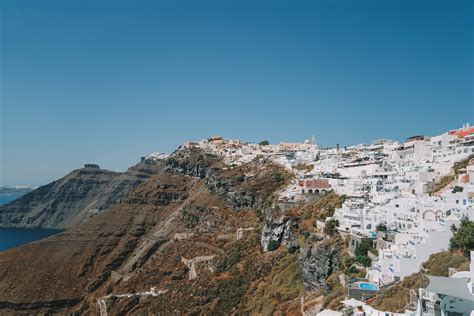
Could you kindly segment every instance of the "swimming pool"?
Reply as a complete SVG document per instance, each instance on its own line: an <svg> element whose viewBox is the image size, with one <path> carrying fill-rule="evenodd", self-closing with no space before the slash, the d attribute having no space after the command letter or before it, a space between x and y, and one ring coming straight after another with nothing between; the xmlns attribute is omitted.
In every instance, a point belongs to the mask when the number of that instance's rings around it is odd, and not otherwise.
<svg viewBox="0 0 474 316"><path fill-rule="evenodd" d="M359 283L359 287L364 290L375 291L380 291L379 287L375 284L369 283Z"/></svg>

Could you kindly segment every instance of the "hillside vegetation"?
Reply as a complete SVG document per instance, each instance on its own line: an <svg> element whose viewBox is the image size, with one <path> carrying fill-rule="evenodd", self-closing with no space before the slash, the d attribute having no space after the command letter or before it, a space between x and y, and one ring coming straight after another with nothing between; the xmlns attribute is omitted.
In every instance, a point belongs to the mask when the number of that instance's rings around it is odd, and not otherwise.
<svg viewBox="0 0 474 316"><path fill-rule="evenodd" d="M453 250L459 250L463 252L466 257L469 257L470 251L474 250L474 221L470 221L465 215L461 220L459 227L453 225L451 228L453 232L453 236L450 241L450 248Z"/></svg>
<svg viewBox="0 0 474 316"><path fill-rule="evenodd" d="M327 218L333 216L336 208L340 208L346 199L346 196L342 195L338 195L333 192L331 192L315 202L304 206L300 208L298 212L304 220L311 219L316 219L324 221Z"/></svg>

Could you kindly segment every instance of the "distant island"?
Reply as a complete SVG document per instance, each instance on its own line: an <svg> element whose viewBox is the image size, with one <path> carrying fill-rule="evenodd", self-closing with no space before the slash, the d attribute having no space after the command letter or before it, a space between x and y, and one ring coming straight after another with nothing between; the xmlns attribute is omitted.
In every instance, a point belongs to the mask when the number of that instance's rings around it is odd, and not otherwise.
<svg viewBox="0 0 474 316"><path fill-rule="evenodd" d="M34 190L35 188L36 187L28 186L0 186L0 195L15 195L20 196L28 193Z"/></svg>

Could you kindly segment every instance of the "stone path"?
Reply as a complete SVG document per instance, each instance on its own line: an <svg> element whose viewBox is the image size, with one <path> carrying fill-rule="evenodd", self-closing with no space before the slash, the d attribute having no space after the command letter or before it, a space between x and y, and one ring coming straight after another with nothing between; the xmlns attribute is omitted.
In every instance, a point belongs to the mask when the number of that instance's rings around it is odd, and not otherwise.
<svg viewBox="0 0 474 316"><path fill-rule="evenodd" d="M216 255L212 255L210 256L201 256L195 257L191 259L186 259L182 257L181 260L188 268L189 270L189 280L194 280L197 276L197 272L195 266L196 263L208 261L212 260L215 256Z"/></svg>
<svg viewBox="0 0 474 316"><path fill-rule="evenodd" d="M167 292L167 290L156 290L156 288L152 287L149 291L133 293L117 294L110 294L98 299L99 309L100 307L100 316L107 316L107 311L106 300L113 297L118 298L130 298L138 296L151 296L155 297L159 296L159 295Z"/></svg>

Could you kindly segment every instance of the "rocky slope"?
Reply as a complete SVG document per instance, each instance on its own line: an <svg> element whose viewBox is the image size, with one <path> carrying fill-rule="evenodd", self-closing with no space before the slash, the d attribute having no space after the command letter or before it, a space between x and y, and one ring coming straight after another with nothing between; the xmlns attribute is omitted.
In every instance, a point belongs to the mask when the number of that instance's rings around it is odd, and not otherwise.
<svg viewBox="0 0 474 316"><path fill-rule="evenodd" d="M0 207L0 226L7 227L24 227L29 228L36 227L65 229L81 223L102 212L111 209L140 184L150 177L158 169L155 163L144 161L122 173L101 169L96 165L86 164L84 168L73 171L61 179L40 187L7 204Z"/></svg>
<svg viewBox="0 0 474 316"><path fill-rule="evenodd" d="M167 314L179 310L188 312L204 310L213 311L223 308L229 311L234 307L231 302L220 299L223 291L230 291L235 280L227 280L226 271L239 262L231 258L227 262L227 255L248 241L250 247L262 257L263 274L269 272L271 260L267 260L261 251L257 236L260 222L256 209L265 207L271 202L273 192L285 184L286 174L280 167L268 161L258 160L241 167L227 169L217 157L198 151L179 151L165 161L155 165L157 172L145 179L125 197L121 198L111 210L101 213L87 221L53 237L0 253L0 314L27 314L70 313L97 315L100 307L97 300L107 294L134 293L148 291L153 287L168 291L156 297L130 298L109 297L105 299L105 308L112 314L131 312L145 314L151 309ZM248 279L240 289L244 294L252 279ZM220 265L222 271L217 274L216 267L218 261L226 261ZM198 276L195 280L188 280L192 271ZM242 228L241 241L237 241L237 232ZM198 262L190 265L186 262L193 258ZM209 262L198 260L211 257ZM51 186L40 190L51 191ZM86 168L80 172L93 171Z"/></svg>
<svg viewBox="0 0 474 316"><path fill-rule="evenodd" d="M282 244L287 246L290 252L292 252L299 248L298 241L296 240L298 224L297 223L299 218L293 214L284 212L280 206L275 205L265 210L264 224L262 230L261 242L262 246L265 250L271 250L269 246L272 242L274 248Z"/></svg>
<svg viewBox="0 0 474 316"><path fill-rule="evenodd" d="M317 229L314 220L340 202L339 196L331 196L307 205L297 206L280 205L275 199L275 192L288 184L291 177L282 167L262 158L238 167L227 167L220 158L197 149L179 150L169 157L154 164L142 182L132 189L108 210L55 236L0 253L0 315L60 314L91 315L205 314L221 315L238 314L262 315L281 314L299 314L303 305L308 311L316 305L332 305L346 291L338 283L338 270L342 264L345 245L338 236L330 238ZM301 305L301 297L308 299Z"/></svg>

